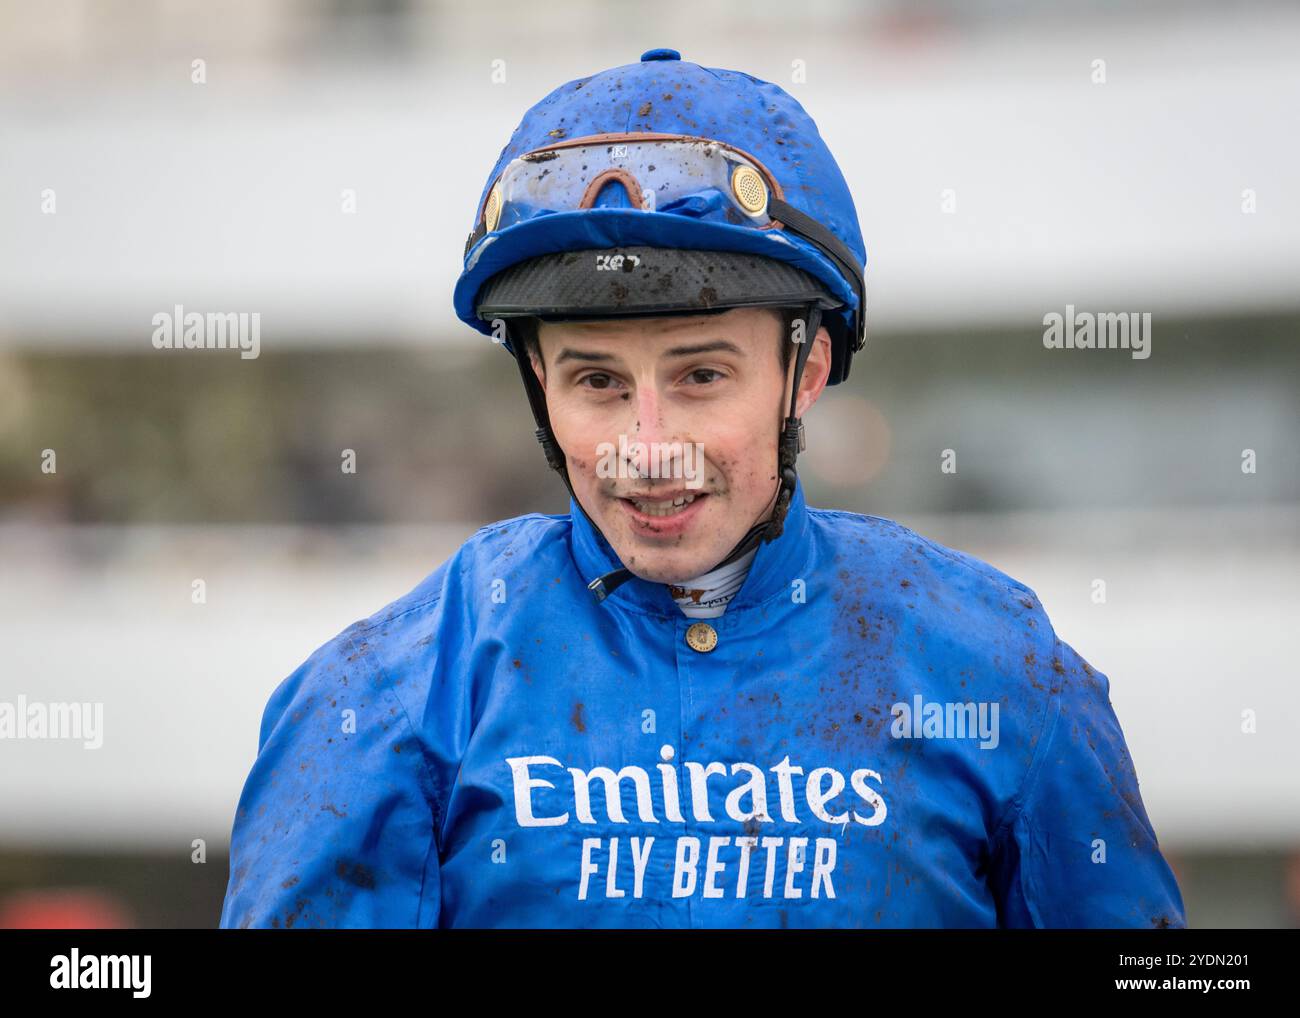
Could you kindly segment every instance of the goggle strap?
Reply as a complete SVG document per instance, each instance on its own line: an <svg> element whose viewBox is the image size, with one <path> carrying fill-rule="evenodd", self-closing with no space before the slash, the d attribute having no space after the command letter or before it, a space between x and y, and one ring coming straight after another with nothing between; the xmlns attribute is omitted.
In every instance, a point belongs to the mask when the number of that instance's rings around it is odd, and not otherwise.
<svg viewBox="0 0 1300 1018"><path fill-rule="evenodd" d="M855 314L854 334L851 338L853 352L861 350L865 344L864 331L861 326L864 318L865 304L865 290L862 272L857 267L856 258L845 244L821 223L773 195L769 200L769 215L817 246L840 267L841 271L857 285L859 304Z"/></svg>

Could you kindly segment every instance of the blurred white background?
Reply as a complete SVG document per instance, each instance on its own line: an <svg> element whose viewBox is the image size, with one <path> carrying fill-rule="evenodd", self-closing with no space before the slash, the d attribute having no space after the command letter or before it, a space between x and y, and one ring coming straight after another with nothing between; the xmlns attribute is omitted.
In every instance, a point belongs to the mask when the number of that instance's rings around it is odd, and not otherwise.
<svg viewBox="0 0 1300 1018"><path fill-rule="evenodd" d="M805 477L812 503L885 515L984 559L1038 591L1061 636L1108 677L1155 829L1179 871L1193 924L1300 924L1300 889L1288 905L1284 874L1300 841L1300 690L1292 647L1300 612L1300 485L1296 447L1300 321L1300 10L1289 4L1111 3L750 3L743 11L685 3L606 3L14 2L0 2L0 486L0 698L105 702L104 748L0 741L0 893L93 879L99 860L187 854L194 837L223 852L268 695L320 643L408 590L486 521L568 506L541 462L511 364L452 315L451 293L483 181L522 113L554 87L665 45L704 65L740 69L788 88L812 114L847 175L866 237L869 340L850 381L811 414ZM173 378L150 345L153 313L174 306L261 312L263 359ZM1041 350L1042 316L1066 307L1153 313L1153 356ZM170 911L147 891L103 880L137 920L215 925L222 873L204 899ZM361 499L331 494L339 447L359 444L350 428L371 438L380 482ZM56 444L73 477L50 496L39 475L40 450ZM938 450L962 442L962 484L943 487ZM385 378L428 378L396 405ZM257 412L272 403L298 424L281 427ZM1241 449L1259 450L1258 474L1241 473ZM86 866L45 870L41 860L72 855ZM357 215L339 214L340 191L356 189ZM207 604L190 603L193 578L207 581ZM1242 734L1242 711L1257 712L1258 733ZM57 216L41 213L44 190L56 192ZM1097 577L1108 582L1104 606L1089 597ZM193 60L205 61L206 84L191 83Z"/></svg>

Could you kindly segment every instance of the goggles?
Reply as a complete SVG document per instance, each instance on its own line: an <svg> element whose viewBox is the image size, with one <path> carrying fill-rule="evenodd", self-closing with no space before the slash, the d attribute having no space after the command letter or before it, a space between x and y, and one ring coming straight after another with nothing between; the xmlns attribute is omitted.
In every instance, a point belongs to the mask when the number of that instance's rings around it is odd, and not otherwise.
<svg viewBox="0 0 1300 1018"><path fill-rule="evenodd" d="M649 212L684 213L695 219L752 227L759 230L782 228L809 240L834 262L859 295L847 341L849 354L865 346L864 320L865 290L855 255L824 225L787 203L775 177L760 161L744 151L710 138L646 132L596 135L560 141L525 154L507 164L487 192L473 230L465 244L465 256L487 234L552 213L593 208L610 181L619 183L615 205Z"/></svg>
<svg viewBox="0 0 1300 1018"><path fill-rule="evenodd" d="M620 184L628 207L650 212L689 209L695 218L713 219L764 229L775 225L769 213L769 197L783 198L781 188L763 165L743 151L714 140L675 135L643 134L635 135L600 135L563 142L522 155L508 163L486 195L473 238L552 212L593 208L601 191L611 182Z"/></svg>

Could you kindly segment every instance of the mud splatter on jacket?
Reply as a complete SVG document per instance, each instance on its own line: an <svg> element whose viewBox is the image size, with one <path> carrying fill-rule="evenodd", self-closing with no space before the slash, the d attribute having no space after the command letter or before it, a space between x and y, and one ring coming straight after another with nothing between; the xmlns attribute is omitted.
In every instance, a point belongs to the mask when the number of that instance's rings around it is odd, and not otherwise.
<svg viewBox="0 0 1300 1018"><path fill-rule="evenodd" d="M322 646L273 692L262 720L258 755L238 805L221 927L1184 927L1180 890L1158 847L1104 677L1057 637L1035 593L990 566L882 518L807 508L799 485L782 538L760 548L744 585L724 615L703 624L684 617L663 585L632 578L598 606L585 583L620 563L575 505L567 515L531 514L482 528L412 592Z"/></svg>

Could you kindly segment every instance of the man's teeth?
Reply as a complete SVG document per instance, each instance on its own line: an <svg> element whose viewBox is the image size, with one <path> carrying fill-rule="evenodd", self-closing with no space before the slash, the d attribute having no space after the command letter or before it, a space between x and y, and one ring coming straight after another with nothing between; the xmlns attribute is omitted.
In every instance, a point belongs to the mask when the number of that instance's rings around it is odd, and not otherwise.
<svg viewBox="0 0 1300 1018"><path fill-rule="evenodd" d="M675 514L695 500L696 495L684 495L672 500L658 501L645 501L631 500L637 511L649 516L666 516Z"/></svg>

